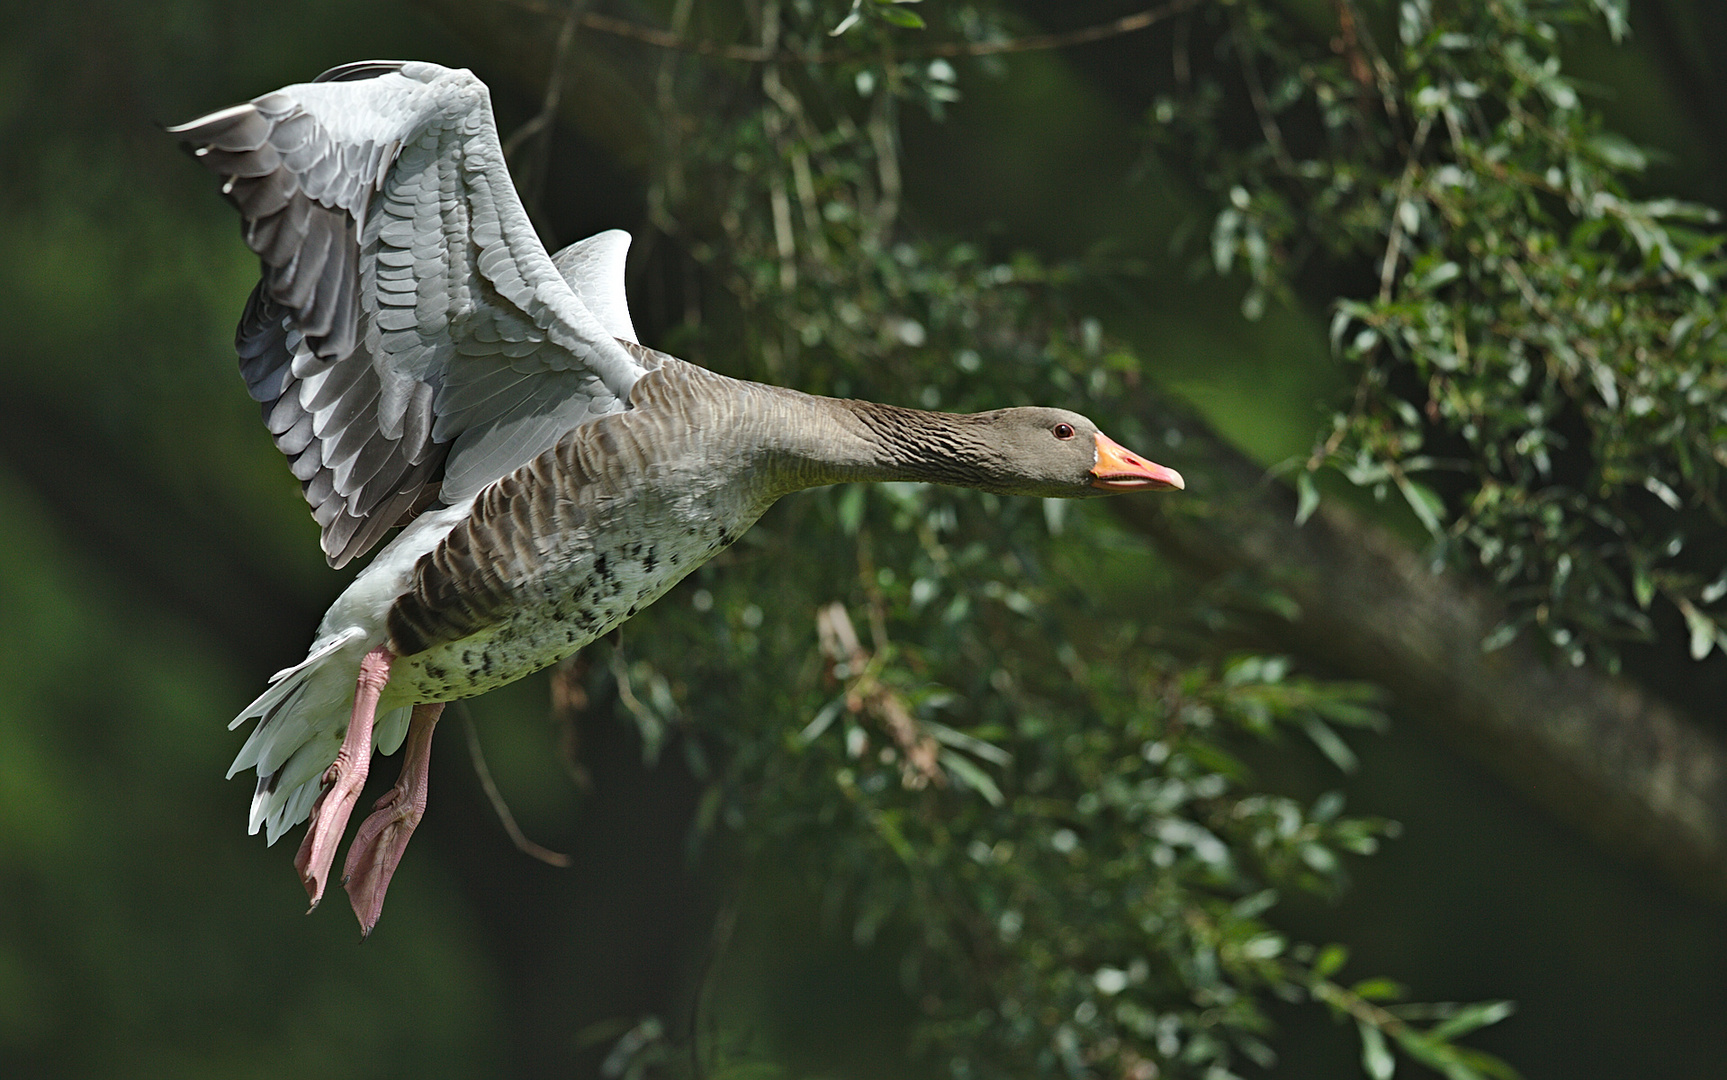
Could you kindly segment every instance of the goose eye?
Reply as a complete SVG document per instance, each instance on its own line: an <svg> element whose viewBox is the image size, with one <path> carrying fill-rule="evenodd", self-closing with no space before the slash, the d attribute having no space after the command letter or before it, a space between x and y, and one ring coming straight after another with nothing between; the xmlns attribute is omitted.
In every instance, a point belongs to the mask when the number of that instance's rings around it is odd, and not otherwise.
<svg viewBox="0 0 1727 1080"><path fill-rule="evenodd" d="M1073 439L1076 433L1074 427L1064 422L1055 425L1052 430L1055 437L1061 440L1068 440Z"/></svg>

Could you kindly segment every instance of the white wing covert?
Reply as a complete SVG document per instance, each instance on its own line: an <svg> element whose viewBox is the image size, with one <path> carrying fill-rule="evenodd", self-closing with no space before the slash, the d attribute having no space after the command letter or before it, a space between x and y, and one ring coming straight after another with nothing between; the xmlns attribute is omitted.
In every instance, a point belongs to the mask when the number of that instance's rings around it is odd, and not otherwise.
<svg viewBox="0 0 1727 1080"><path fill-rule="evenodd" d="M484 84L468 72L418 62L370 61L353 64L169 130L224 181L223 192L241 212L245 242L260 258L261 275L236 333L242 373L278 446L287 456L320 525L326 558L337 567L372 547L384 533L435 502L453 506L540 453L584 420L623 408L643 365L616 338L634 339L621 289L626 233L606 233L565 250L555 265L530 225L509 177Z"/></svg>
<svg viewBox="0 0 1727 1080"><path fill-rule="evenodd" d="M628 342L639 342L630 317L624 288L626 260L631 238L628 233L616 229L603 232L571 244L552 256L554 266L613 337Z"/></svg>

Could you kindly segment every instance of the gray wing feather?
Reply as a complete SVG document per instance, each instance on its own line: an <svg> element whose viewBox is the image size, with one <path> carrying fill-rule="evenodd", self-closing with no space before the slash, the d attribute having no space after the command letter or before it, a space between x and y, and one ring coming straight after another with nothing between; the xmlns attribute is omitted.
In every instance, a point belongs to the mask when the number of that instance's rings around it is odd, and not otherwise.
<svg viewBox="0 0 1727 1080"><path fill-rule="evenodd" d="M337 566L372 547L390 529L437 501L453 505L547 449L571 427L625 406L643 362L617 340L634 341L621 281L628 235L608 232L548 257L527 219L508 175L484 85L469 73L413 62L365 61L170 129L223 183L223 193L241 212L244 240L260 259L260 277L235 335L242 375L322 528L325 554Z"/></svg>
<svg viewBox="0 0 1727 1080"><path fill-rule="evenodd" d="M474 494L497 478L498 462L513 462L508 472L526 463L557 442L561 436L582 423L623 407L594 376L586 373L562 372L535 381L528 392L504 406L501 394L473 410L486 419L467 427L456 439L444 477L449 502Z"/></svg>

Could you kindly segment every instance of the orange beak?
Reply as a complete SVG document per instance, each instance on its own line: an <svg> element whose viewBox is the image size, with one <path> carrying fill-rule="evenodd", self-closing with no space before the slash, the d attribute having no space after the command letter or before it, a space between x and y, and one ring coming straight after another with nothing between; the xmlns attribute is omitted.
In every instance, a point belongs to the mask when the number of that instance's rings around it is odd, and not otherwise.
<svg viewBox="0 0 1727 1080"><path fill-rule="evenodd" d="M1174 470L1143 459L1099 432L1096 436L1097 460L1091 472L1094 478L1091 486L1111 492L1126 491L1184 489L1184 479Z"/></svg>

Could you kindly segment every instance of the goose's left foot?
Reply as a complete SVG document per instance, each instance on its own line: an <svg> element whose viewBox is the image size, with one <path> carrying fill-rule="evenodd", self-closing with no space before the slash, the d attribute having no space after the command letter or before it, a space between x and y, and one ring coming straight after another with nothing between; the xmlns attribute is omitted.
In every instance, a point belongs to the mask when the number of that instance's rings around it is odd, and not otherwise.
<svg viewBox="0 0 1727 1080"><path fill-rule="evenodd" d="M314 910L322 899L337 847L368 774L373 748L372 736L377 702L387 680L394 654L382 644L367 654L361 661L351 719L337 757L323 777L323 788L312 808L305 837L294 861Z"/></svg>
<svg viewBox="0 0 1727 1080"><path fill-rule="evenodd" d="M410 720L401 773L394 787L376 802L374 812L363 821L345 859L344 883L364 937L369 936L379 917L389 883L424 812L427 800L430 750L433 732L445 703L416 704Z"/></svg>

